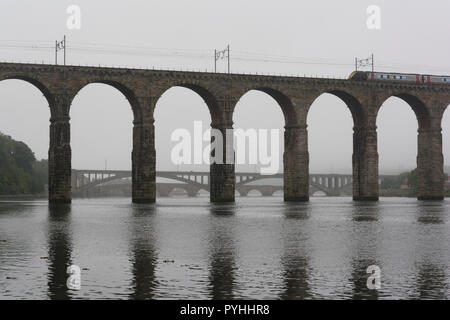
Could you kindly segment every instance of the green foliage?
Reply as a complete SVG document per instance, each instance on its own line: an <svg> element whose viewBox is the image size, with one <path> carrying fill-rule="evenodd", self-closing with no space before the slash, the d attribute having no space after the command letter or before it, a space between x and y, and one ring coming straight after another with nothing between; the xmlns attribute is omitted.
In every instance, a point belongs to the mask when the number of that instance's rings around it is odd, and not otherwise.
<svg viewBox="0 0 450 320"><path fill-rule="evenodd" d="M31 150L25 143L16 141L10 137L0 133L0 195L35 194L45 191L45 185L47 182L47 175L48 165L47 160L36 161L34 154Z"/></svg>
<svg viewBox="0 0 450 320"><path fill-rule="evenodd" d="M381 182L380 187L382 189L400 189L401 185L404 184L406 178L408 178L408 183L409 181L409 172L405 172L400 174L396 176L387 177Z"/></svg>
<svg viewBox="0 0 450 320"><path fill-rule="evenodd" d="M380 185L380 189L400 189L400 186L407 182L409 192L410 196L417 196L418 178L418 173L417 168L409 172L404 172L397 176L388 177L384 179ZM444 172L444 181L448 180L448 174ZM446 195L450 197L450 190L446 190Z"/></svg>
<svg viewBox="0 0 450 320"><path fill-rule="evenodd" d="M418 175L417 168L412 171L408 173L407 172L408 184L409 188L412 195L417 195L418 177Z"/></svg>

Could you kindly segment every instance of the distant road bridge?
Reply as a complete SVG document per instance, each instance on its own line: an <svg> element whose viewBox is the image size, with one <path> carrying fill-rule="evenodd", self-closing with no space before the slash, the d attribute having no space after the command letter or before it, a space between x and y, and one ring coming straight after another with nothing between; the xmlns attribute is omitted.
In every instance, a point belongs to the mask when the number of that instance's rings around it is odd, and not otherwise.
<svg viewBox="0 0 450 320"><path fill-rule="evenodd" d="M160 197L168 196L176 189L184 190L187 195L193 197L198 195L199 191L203 190L210 193L209 172L196 172L190 171L182 172L160 171L156 173L157 177L169 179L174 181L174 183L157 183L157 191ZM74 197L78 197L86 195L96 187L105 185L112 181L131 178L131 171L111 170L72 170L72 188ZM271 196L275 193L283 190L283 174L267 175L245 172L236 172L236 190L240 196L246 196L252 191L258 191L263 196ZM310 174L310 196L319 191L328 196L351 195L353 182L351 175L339 174ZM277 184L271 183L262 184L263 181L269 179L280 179L281 183ZM380 183L384 178L384 176L380 176Z"/></svg>

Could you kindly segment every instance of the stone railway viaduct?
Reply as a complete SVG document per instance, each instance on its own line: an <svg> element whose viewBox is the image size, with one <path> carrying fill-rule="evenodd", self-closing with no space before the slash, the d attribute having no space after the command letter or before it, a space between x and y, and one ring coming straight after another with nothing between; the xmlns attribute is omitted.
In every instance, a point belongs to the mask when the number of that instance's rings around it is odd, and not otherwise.
<svg viewBox="0 0 450 320"><path fill-rule="evenodd" d="M330 93L343 100L351 112L354 123L353 148L353 199L358 200L378 200L378 162L376 121L378 112L384 101L393 96L400 98L407 102L415 113L418 121L418 198L422 200L443 200L444 190L441 122L444 111L450 103L450 86L445 84L422 84L393 81L366 81L295 77L150 70L9 63L0 63L0 80L11 79L20 79L35 85L47 99L51 113L49 157L49 202L71 202L71 174L70 109L73 99L82 88L92 83L100 83L110 85L119 90L129 101L134 117L132 163L132 198L135 203L150 203L155 201L156 190L154 116L154 111L159 98L170 88L176 86L188 88L200 95L208 106L212 120L211 127L224 133L233 127L233 111L240 98L250 90L258 90L266 93L277 101L284 115L285 122L284 181L284 200L289 201L305 201L309 199L309 164L307 118L309 108L322 93ZM233 164L215 164L210 165L210 196L212 202L233 202L235 195L235 168Z"/></svg>

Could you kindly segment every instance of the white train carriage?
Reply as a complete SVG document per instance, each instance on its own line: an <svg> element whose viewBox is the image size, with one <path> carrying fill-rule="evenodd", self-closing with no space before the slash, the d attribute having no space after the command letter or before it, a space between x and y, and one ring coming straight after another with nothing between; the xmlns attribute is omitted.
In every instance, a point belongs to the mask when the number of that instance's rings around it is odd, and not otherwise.
<svg viewBox="0 0 450 320"><path fill-rule="evenodd" d="M378 72L354 71L349 77L349 79L356 80L371 80L394 81L414 82L418 83L441 83L450 84L450 76L424 75L416 74L394 73Z"/></svg>
<svg viewBox="0 0 450 320"><path fill-rule="evenodd" d="M422 78L423 83L443 83L450 84L450 76L445 76L427 75L423 75Z"/></svg>
<svg viewBox="0 0 450 320"><path fill-rule="evenodd" d="M374 80L384 80L399 81L403 81L421 83L421 76L418 74L411 74L391 73L371 72L370 73L367 79Z"/></svg>

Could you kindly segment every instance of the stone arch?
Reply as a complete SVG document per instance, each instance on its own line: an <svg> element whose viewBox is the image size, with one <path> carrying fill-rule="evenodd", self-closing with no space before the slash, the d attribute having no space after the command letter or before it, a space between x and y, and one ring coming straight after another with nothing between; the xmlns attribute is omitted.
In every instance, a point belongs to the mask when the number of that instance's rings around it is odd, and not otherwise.
<svg viewBox="0 0 450 320"><path fill-rule="evenodd" d="M324 197L329 195L325 194L327 193L321 190L314 190L314 192L312 192L312 196L315 197Z"/></svg>
<svg viewBox="0 0 450 320"><path fill-rule="evenodd" d="M375 122L377 129L377 143L378 145L380 172L383 173L389 168L401 168L403 171L416 169L417 145L417 136L419 131L426 121L419 122L416 112L406 100L401 98L396 95L392 95L388 97L382 95L374 107L376 114ZM400 152L402 159L399 159Z"/></svg>
<svg viewBox="0 0 450 320"><path fill-rule="evenodd" d="M179 80L181 81L172 81L168 83L151 83L156 90L152 92L155 102L151 117L155 118L155 110L157 109L158 102L164 94L172 88L177 87L188 89L194 92L201 98L208 108L211 121L210 126L215 129L220 130L224 138L222 146L223 146L223 163L213 163L209 165L210 179L210 198L211 202L230 202L234 201L234 182L235 178L234 171L234 165L229 162L227 150L227 130L231 128L232 122L231 118L232 100L225 92L224 88L220 86L214 86L210 87L207 83L200 82L195 80L191 81Z"/></svg>
<svg viewBox="0 0 450 320"><path fill-rule="evenodd" d="M256 197L261 197L263 196L263 192L260 189L256 188L249 188L247 194L248 197L249 195L249 194L253 193L253 194L257 193ZM252 195L250 196L254 196L256 195Z"/></svg>
<svg viewBox="0 0 450 320"><path fill-rule="evenodd" d="M233 112L234 114L234 109L240 99L250 92L253 91L257 91L262 92L268 95L275 100L281 109L284 116L285 122L285 126L293 126L297 125L297 115L294 107L292 102L290 98L280 90L269 87L260 87L256 86L254 87L246 88L244 92L239 94L240 95L233 107Z"/></svg>
<svg viewBox="0 0 450 320"><path fill-rule="evenodd" d="M434 113L438 110L433 110L434 101L415 94L401 91L399 92L392 91L387 94L380 97L377 102L376 108L376 114L377 118L382 105L386 101L391 97L395 97L404 101L413 111L416 117L418 127L416 167L417 165L417 196L419 200L439 200L443 199L443 187L444 183L443 172L442 138L441 125Z"/></svg>
<svg viewBox="0 0 450 320"><path fill-rule="evenodd" d="M134 121L138 122L142 119L143 109L142 111L143 106L140 105L138 98L135 93L131 88L124 84L120 82L112 80L104 80L98 79L100 80L90 80L85 82L80 85L78 85L74 91L72 96L69 102L69 108L70 108L75 98L83 89L92 84L103 84L107 85L116 89L126 98L129 103L133 113Z"/></svg>
<svg viewBox="0 0 450 320"><path fill-rule="evenodd" d="M213 119L218 119L218 105L215 96L206 88L197 84L185 83L176 83L159 88L155 93L156 95L154 106L151 116L155 126L155 149L157 152L157 164L158 170L175 170L175 168L162 168L161 165L166 165L171 162L167 155L158 150L171 143L169 138L171 133L170 130L174 130L178 128L187 128L192 135L192 129L193 121L200 120L202 125L202 138L205 130L211 127ZM195 163L192 161L190 165L201 166L189 170L200 171L198 170L206 171L206 163ZM175 115L183 113L185 117L173 117L173 111L177 112ZM192 152L191 156L193 159L194 155ZM189 112L193 110L196 112Z"/></svg>
<svg viewBox="0 0 450 320"><path fill-rule="evenodd" d="M306 118L307 118L311 107L323 94L330 94L338 98L344 102L350 111L353 121L355 127L359 126L363 126L366 122L366 113L364 109L360 100L357 96L350 93L341 89L330 88L323 90L316 94L311 102L308 106Z"/></svg>
<svg viewBox="0 0 450 320"><path fill-rule="evenodd" d="M272 194L273 197L283 195L283 190L281 189L275 189Z"/></svg>
<svg viewBox="0 0 450 320"><path fill-rule="evenodd" d="M450 176L450 171L445 169L450 163L450 147L448 143L450 140L450 101L448 101L448 102L444 104L444 107L441 112L440 119L439 123L440 123L442 130L442 141L443 151L442 149L444 168L444 173L449 174ZM446 185L447 194L448 196L450 188ZM445 126L444 120L446 120L446 122L447 126Z"/></svg>
<svg viewBox="0 0 450 320"><path fill-rule="evenodd" d="M310 184L312 186L318 191L320 191L324 193L328 196L329 191L328 193L327 187L318 182L315 182L311 181Z"/></svg>
<svg viewBox="0 0 450 320"><path fill-rule="evenodd" d="M189 196L189 189L185 186L181 184L179 185L181 186L178 186L170 188L169 192L168 193L168 197L173 196L173 192L176 190L182 190L183 192L183 196Z"/></svg>
<svg viewBox="0 0 450 320"><path fill-rule="evenodd" d="M152 115L154 119L154 112L158 103L159 99L167 92L171 89L176 87L180 87L188 89L192 91L201 97L207 106L210 113L211 121L214 122L221 119L221 112L218 101L212 90L200 84L188 82L179 82L166 86L157 92L156 95L157 96L154 107Z"/></svg>
<svg viewBox="0 0 450 320"><path fill-rule="evenodd" d="M2 78L0 74L0 82L8 80L19 80L24 81L32 85L40 91L43 95L49 104L51 114L53 114L54 110L53 106L55 105L54 97L47 85L46 85L38 79L27 76L18 75L14 76L9 76L3 77Z"/></svg>
<svg viewBox="0 0 450 320"><path fill-rule="evenodd" d="M50 83L45 83L39 79L29 75L13 74L4 74L0 73L0 81L7 80L21 80L30 84L36 88L41 92L48 103L50 111L50 118L48 160L48 177L49 175L48 185L49 201L53 203L71 203L71 153L69 141L70 139L70 132L68 124L66 95L61 93L61 89L50 85Z"/></svg>
<svg viewBox="0 0 450 320"><path fill-rule="evenodd" d="M0 85L2 85L3 100L4 108L0 108L0 114L2 126L0 128L0 133L10 136L14 140L24 142L31 150L37 162L43 159L48 160L48 153L50 145L50 140L49 136L50 132L49 127L50 121L54 114L54 98L46 84L37 79L32 76L4 76L0 72ZM6 104L7 99L11 99L11 103ZM42 186L47 183L47 181L43 181Z"/></svg>
<svg viewBox="0 0 450 320"><path fill-rule="evenodd" d="M285 124L284 132L283 174L284 184L284 191L283 193L285 201L306 201L309 199L308 184L308 169L309 157L307 149L307 142L306 123L301 122L304 117L305 95L308 92L292 92L289 88L285 91L272 86L262 85L252 85L254 86L245 87L234 93L234 97L240 98L250 91L254 90L262 92L272 97L280 107L283 115ZM233 112L236 105L234 103Z"/></svg>
<svg viewBox="0 0 450 320"><path fill-rule="evenodd" d="M444 167L444 173L450 174L449 170L445 170L450 162L450 157L448 156L450 153L450 149L448 143L450 140L450 98L449 96L449 100L447 100L442 111L442 113L440 117L440 122L442 130L442 141L443 149L442 151ZM447 196L448 196L450 188L449 187L447 182L446 188ZM447 127L444 126L444 119L447 120Z"/></svg>
<svg viewBox="0 0 450 320"><path fill-rule="evenodd" d="M381 97L376 107L376 116L377 118L380 109L384 102L385 102L392 97L395 97L400 99L407 103L411 108L415 114L417 119L419 129L429 129L431 125L431 114L425 103L417 96L409 93L399 92L401 93L394 93Z"/></svg>
<svg viewBox="0 0 450 320"><path fill-rule="evenodd" d="M444 116L447 113L445 112L450 112L450 96L446 98L448 99L446 100L444 100L442 104L442 108L438 111L438 115L437 115L440 120L441 127L442 127L442 123Z"/></svg>
<svg viewBox="0 0 450 320"><path fill-rule="evenodd" d="M444 103L444 107L442 109L439 114L439 120L440 118L439 124L440 122L442 128L444 117L446 114L446 113L450 113L450 100L448 103Z"/></svg>
<svg viewBox="0 0 450 320"><path fill-rule="evenodd" d="M111 168L116 169L125 166L120 169L132 169L133 164L128 163L135 143L134 126L142 121L142 112L139 97L136 96L132 88L121 82L104 78L88 78L82 81L70 83L68 87L71 88L71 94L67 96L68 104L67 116L71 118L71 135L70 142L72 150L72 162L75 163L87 157L79 157L89 147L95 150L94 146L105 153L105 157L117 163ZM123 147L121 153L117 153L116 148L119 145L113 146L105 135L100 139L101 133L97 131L97 127L101 122L97 123L102 115L118 125L122 127L121 134L123 144L118 143ZM76 139L76 133L82 132L87 129L92 136L91 142L96 141L95 143L86 144ZM93 104L93 107L85 110L81 110L77 107L77 103L81 102L84 93ZM111 103L116 104L112 101L119 101L119 108L115 113L111 112L108 104L102 103L102 101L108 101L105 97L111 97ZM98 98L94 99L88 93L98 92L103 93ZM109 129L110 134L117 130L113 126L109 125L104 127ZM98 117L90 117L90 114L96 114ZM84 121L83 119L87 119L85 125L81 126ZM94 108L97 102L99 108ZM89 164L82 167L92 167ZM96 110L102 110L101 114ZM111 167L111 161L107 162ZM121 117L116 116L122 113ZM103 149L101 149L104 146L108 146ZM81 162L78 162L79 167Z"/></svg>
<svg viewBox="0 0 450 320"><path fill-rule="evenodd" d="M354 92L339 88L325 88L317 94L308 106L308 114L315 101L324 94L330 94L338 98L346 105L350 112L353 120L352 156L351 160L352 164L353 186L353 200L359 200L368 201L378 200L378 154L376 148L376 129L373 120L370 116L371 111L367 99L370 92L365 95L358 92ZM321 189L320 185L314 187ZM326 192L326 190L320 190Z"/></svg>
<svg viewBox="0 0 450 320"><path fill-rule="evenodd" d="M251 148L259 148L257 135L254 129L258 130L263 129L276 130L277 136L272 142L272 133L268 134L272 147L274 143L280 148L274 148L270 151L272 160L277 159L271 163L278 173L283 167L284 136L285 128L289 126L295 126L297 119L295 111L292 103L288 97L280 91L269 87L256 87L250 88L246 88L234 104L232 113L233 127L237 143L234 146L236 170L247 172L267 165L263 165L260 161L261 159L253 153L250 155ZM264 115L266 117L259 119L253 115ZM252 157L257 162L249 162ZM250 99L254 99L253 104ZM244 135L239 135L240 131ZM278 167L275 165L278 161Z"/></svg>

